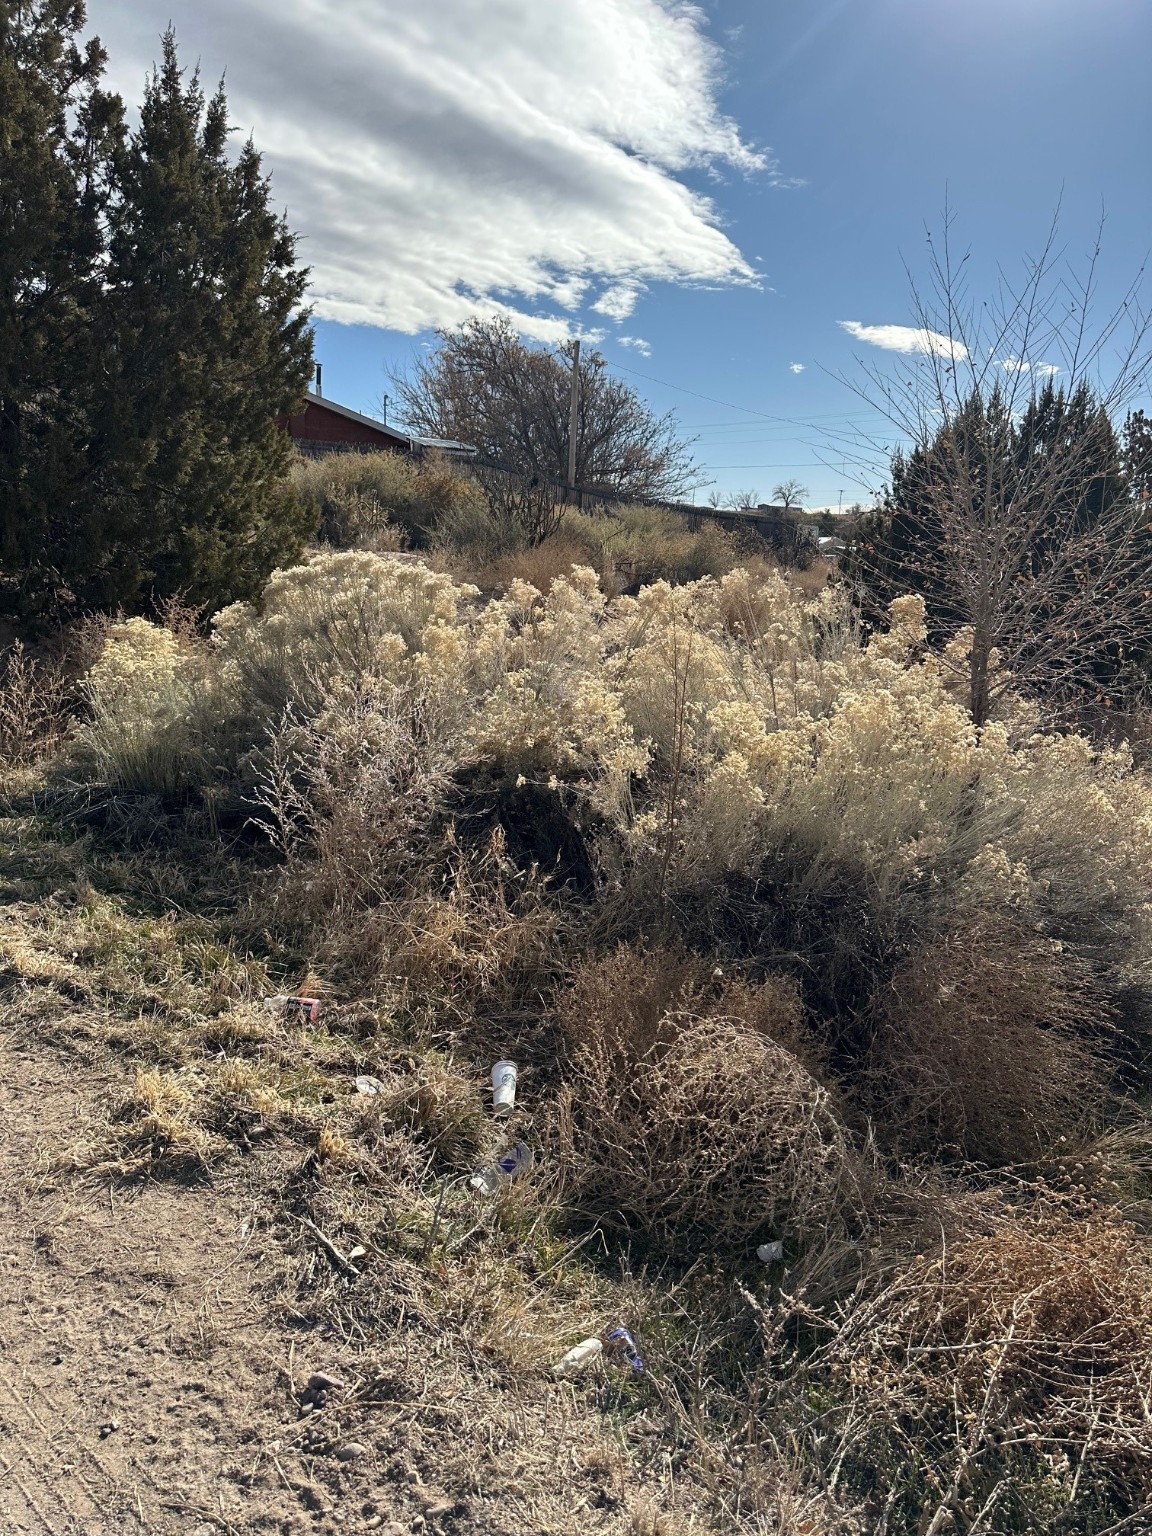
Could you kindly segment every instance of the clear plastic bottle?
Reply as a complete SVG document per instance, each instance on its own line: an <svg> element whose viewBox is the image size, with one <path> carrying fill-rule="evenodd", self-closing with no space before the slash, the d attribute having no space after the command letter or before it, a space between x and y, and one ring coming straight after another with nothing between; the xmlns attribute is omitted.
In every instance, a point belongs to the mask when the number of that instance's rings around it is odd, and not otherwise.
<svg viewBox="0 0 1152 1536"><path fill-rule="evenodd" d="M591 1337L582 1341L567 1352L552 1369L553 1376L560 1379L576 1374L585 1369L599 1358L603 1351L603 1343L598 1337Z"/></svg>
<svg viewBox="0 0 1152 1536"><path fill-rule="evenodd" d="M504 1183L519 1176L531 1167L532 1157L530 1149L518 1143L493 1163L477 1170L469 1180L470 1186L481 1194L494 1195Z"/></svg>

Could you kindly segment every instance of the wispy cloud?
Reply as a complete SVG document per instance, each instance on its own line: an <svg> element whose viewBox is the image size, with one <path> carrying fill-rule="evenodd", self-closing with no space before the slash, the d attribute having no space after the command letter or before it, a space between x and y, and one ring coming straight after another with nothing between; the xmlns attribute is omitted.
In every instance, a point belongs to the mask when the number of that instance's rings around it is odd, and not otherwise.
<svg viewBox="0 0 1152 1536"><path fill-rule="evenodd" d="M1057 365L1046 363L1039 363L1035 364L1027 360L1010 356L1003 359L997 360L997 365L1007 372L1019 374L1028 373L1043 377L1051 378L1060 373L1062 369Z"/></svg>
<svg viewBox="0 0 1152 1536"><path fill-rule="evenodd" d="M312 266L316 313L331 319L413 330L455 323L473 313L506 313L528 333L552 339L575 328L567 317L597 290L596 311L620 320L646 282L754 284L756 271L722 228L715 204L681 179L684 171L735 171L781 182L771 155L749 143L717 103L722 58L698 5L670 0L571 0L563 5L517 0L484 6L470 0L145 0L96 7L93 22L110 51L114 83L135 102L162 29L172 19L185 60L200 60L209 83L226 69L233 114L266 154L275 196L303 236L302 255Z"/></svg>
<svg viewBox="0 0 1152 1536"><path fill-rule="evenodd" d="M805 371L805 364L794 362L789 365L789 371L795 374L799 374Z"/></svg>
<svg viewBox="0 0 1152 1536"><path fill-rule="evenodd" d="M620 345L632 348L645 357L650 357L652 353L652 346L645 338L625 335L621 335L616 338Z"/></svg>
<svg viewBox="0 0 1152 1536"><path fill-rule="evenodd" d="M839 326L856 339L880 348L906 354L936 355L964 360L968 355L966 347L948 336L929 329L892 324L878 325L866 325L856 321L840 321Z"/></svg>

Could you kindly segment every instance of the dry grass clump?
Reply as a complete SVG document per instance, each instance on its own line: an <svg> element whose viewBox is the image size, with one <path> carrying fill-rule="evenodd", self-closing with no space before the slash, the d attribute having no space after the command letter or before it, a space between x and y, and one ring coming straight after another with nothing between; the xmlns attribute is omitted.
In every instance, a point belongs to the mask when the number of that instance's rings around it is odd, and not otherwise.
<svg viewBox="0 0 1152 1536"><path fill-rule="evenodd" d="M572 1042L559 1101L559 1143L568 1200L578 1210L674 1252L704 1240L724 1248L746 1249L774 1236L801 1242L819 1228L836 1222L858 1197L853 1155L826 1088L763 1027L773 1022L770 995L783 1033L797 1030L794 993L784 985L766 992L759 1022L720 1013L723 998L689 1003L685 977L673 970L663 978L650 974L634 995L603 996L604 975L585 983L566 1006L567 1032ZM620 955L608 963L608 976L620 977ZM586 1014L584 1006L599 994L600 1007Z"/></svg>
<svg viewBox="0 0 1152 1536"><path fill-rule="evenodd" d="M455 1172L472 1171L486 1138L488 1126L477 1080L454 1067L450 1061L430 1053L384 1080L382 1091L366 1100L358 1132L373 1143L391 1131L402 1131L433 1153L439 1167Z"/></svg>
<svg viewBox="0 0 1152 1536"><path fill-rule="evenodd" d="M560 969L561 917L535 878L521 876L501 854L498 836L493 846L474 855L457 852L439 886L414 890L407 901L373 911L355 931L326 930L322 951L357 973L393 983L395 1011L420 1020L438 1036L465 1029L476 1046L502 1051L500 1039L509 1016L529 1020Z"/></svg>
<svg viewBox="0 0 1152 1536"><path fill-rule="evenodd" d="M507 553L478 568L469 568L469 577L485 592L504 592L516 581L524 581L546 596L554 582L569 575L575 567L589 564L590 553L587 543L568 534L563 528L536 546Z"/></svg>
<svg viewBox="0 0 1152 1536"><path fill-rule="evenodd" d="M114 1171L124 1176L159 1171L176 1176L200 1175L229 1151L225 1140L214 1136L199 1122L195 1103L202 1088L189 1073L146 1068L137 1072L132 1089L114 1110L103 1138L77 1158L93 1171Z"/></svg>
<svg viewBox="0 0 1152 1536"><path fill-rule="evenodd" d="M922 1258L847 1315L819 1362L838 1387L826 1421L843 1438L845 1463L887 1498L887 1506L921 1518L920 1530L974 1529L996 1512L989 1529L1015 1531L1126 1529L1152 1506L1152 1258L1145 1240L1104 1212L1002 1211L995 1230L955 1240L935 1258Z"/></svg>
<svg viewBox="0 0 1152 1536"><path fill-rule="evenodd" d="M871 1066L872 1094L881 1136L907 1150L953 1150L966 1157L998 1162L1024 1161L1044 1156L1061 1137L1070 1136L1098 1113L1107 1070L1102 1051L1113 1020L1074 956L1056 942L999 921L976 921L935 939L899 966L882 992Z"/></svg>

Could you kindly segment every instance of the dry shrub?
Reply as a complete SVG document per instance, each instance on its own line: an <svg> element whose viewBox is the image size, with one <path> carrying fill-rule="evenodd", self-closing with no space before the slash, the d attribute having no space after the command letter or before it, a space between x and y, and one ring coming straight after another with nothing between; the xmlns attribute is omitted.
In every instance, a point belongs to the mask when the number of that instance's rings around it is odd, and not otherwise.
<svg viewBox="0 0 1152 1536"><path fill-rule="evenodd" d="M396 1001L423 1013L430 1005L458 1018L534 997L552 969L557 917L536 874L522 872L507 855L501 827L468 849L458 846L452 824L450 732L428 696L386 686L347 695L327 708L311 726L288 726L275 736L260 791L264 827L287 858L276 888L276 907L286 921L312 927L317 959L325 969L368 985L384 982Z"/></svg>
<svg viewBox="0 0 1152 1536"><path fill-rule="evenodd" d="M1115 1516L1147 1509L1152 1493L1152 1259L1145 1238L1104 1214L1050 1210L1031 1215L1004 1212L996 1230L952 1243L933 1261L920 1260L849 1315L819 1362L846 1386L849 1453L871 1485L902 1487L926 1520L934 1510L954 1511L964 1530L987 1500L998 1507L997 1530L1104 1529ZM941 1515L932 1530L956 1529Z"/></svg>
<svg viewBox="0 0 1152 1536"><path fill-rule="evenodd" d="M336 485L330 490L328 504L331 510L326 522L327 540L337 548L360 548L379 553L400 551L407 546L406 531L391 521L389 514L374 491Z"/></svg>
<svg viewBox="0 0 1152 1536"><path fill-rule="evenodd" d="M588 551L584 544L570 537L562 530L537 546L508 554L476 573L476 579L485 591L504 591L516 580L525 581L546 596L556 580L570 575L573 567L588 564Z"/></svg>
<svg viewBox="0 0 1152 1536"><path fill-rule="evenodd" d="M278 723L287 708L297 717L312 718L329 703L357 689L386 681L409 681L427 664L439 675L458 667L462 643L459 609L474 589L462 588L422 564L363 551L316 554L304 565L273 573L256 604L237 603L221 611L214 619L215 655L221 672L249 720L250 742L259 740L266 725Z"/></svg>
<svg viewBox="0 0 1152 1536"><path fill-rule="evenodd" d="M459 474L435 456L419 461L387 451L375 453L340 453L317 459L299 459L292 469L292 484L299 495L319 511L323 538L338 547L380 547L374 541L384 528L394 528L418 548L428 545L441 523L482 502L477 488L469 478Z"/></svg>
<svg viewBox="0 0 1152 1536"><path fill-rule="evenodd" d="M348 696L308 725L287 724L272 737L258 794L264 817L260 824L289 860L281 893L296 914L341 919L406 894L414 874L428 857L430 824L445 791L448 767L435 725L419 699L397 689L369 689Z"/></svg>
<svg viewBox="0 0 1152 1536"><path fill-rule="evenodd" d="M871 1066L871 1096L881 1134L905 1150L949 1150L986 1162L1021 1161L1036 1157L1088 1120L1101 1103L1107 1075L1099 1044L1111 1021L1076 960L1055 942L1019 931L1001 919L972 923L925 946L900 967L885 988Z"/></svg>
<svg viewBox="0 0 1152 1536"><path fill-rule="evenodd" d="M583 546L586 562L593 563L611 589L633 591L656 580L683 583L724 574L740 562L738 543L717 524L710 522L693 531L680 515L663 508L637 504L617 506L599 513L566 512L557 537Z"/></svg>
<svg viewBox="0 0 1152 1536"><path fill-rule="evenodd" d="M79 689L88 709L73 738L77 765L95 783L140 794L176 795L211 778L222 744L221 719L227 712L208 650L186 626L176 632L138 617L111 626Z"/></svg>
<svg viewBox="0 0 1152 1536"><path fill-rule="evenodd" d="M828 1093L795 1056L765 1031L778 1022L783 1034L797 1029L795 994L787 985L765 988L757 1020L718 1013L723 998L694 1000L685 970L671 965L661 975L651 960L631 986L621 974L625 952L583 981L561 1012L562 1026L573 1041L560 1100L560 1151L570 1204L674 1252L703 1240L741 1250L766 1237L803 1238L836 1219L858 1194L853 1155ZM611 981L625 984L609 997Z"/></svg>
<svg viewBox="0 0 1152 1536"><path fill-rule="evenodd" d="M10 763L27 764L50 750L62 730L67 690L65 669L33 656L18 639L0 655L0 755Z"/></svg>

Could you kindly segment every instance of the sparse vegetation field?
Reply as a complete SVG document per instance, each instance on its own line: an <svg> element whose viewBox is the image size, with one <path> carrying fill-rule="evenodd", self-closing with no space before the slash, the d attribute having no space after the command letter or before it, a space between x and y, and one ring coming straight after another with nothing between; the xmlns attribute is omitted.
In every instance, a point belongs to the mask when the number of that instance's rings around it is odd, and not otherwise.
<svg viewBox="0 0 1152 1536"><path fill-rule="evenodd" d="M511 575L494 597L413 557L356 549L320 552L202 630L188 614L86 626L54 660L11 650L0 698L5 743L5 1037L13 1072L67 1060L84 1083L83 1115L42 1144L37 1179L138 1204L148 1190L200 1221L205 1191L246 1204L274 1266L253 1299L288 1358L245 1389L254 1438L245 1470L176 1459L174 1474L226 1490L223 1529L500 1531L874 1533L1142 1531L1152 1498L1149 1038L1152 787L1125 751L1052 730L1005 679L993 719L977 730L947 664L927 649L920 600L900 598L867 644L839 587L805 593L763 566L607 594L595 569L570 562L537 586ZM641 1375L615 1357L562 1384L549 1369L572 1344L616 1325L632 1330L645 1361ZM531 1155L527 1172L485 1197L470 1176L515 1144ZM507 1123L492 1116L487 1073L500 1057L518 1062L517 1108ZM321 1410L303 1414L298 1359L346 1380ZM317 1017L263 1000L278 995L317 997ZM211 1353L227 1399L227 1340ZM192 1529L160 1511L142 1529Z"/></svg>

